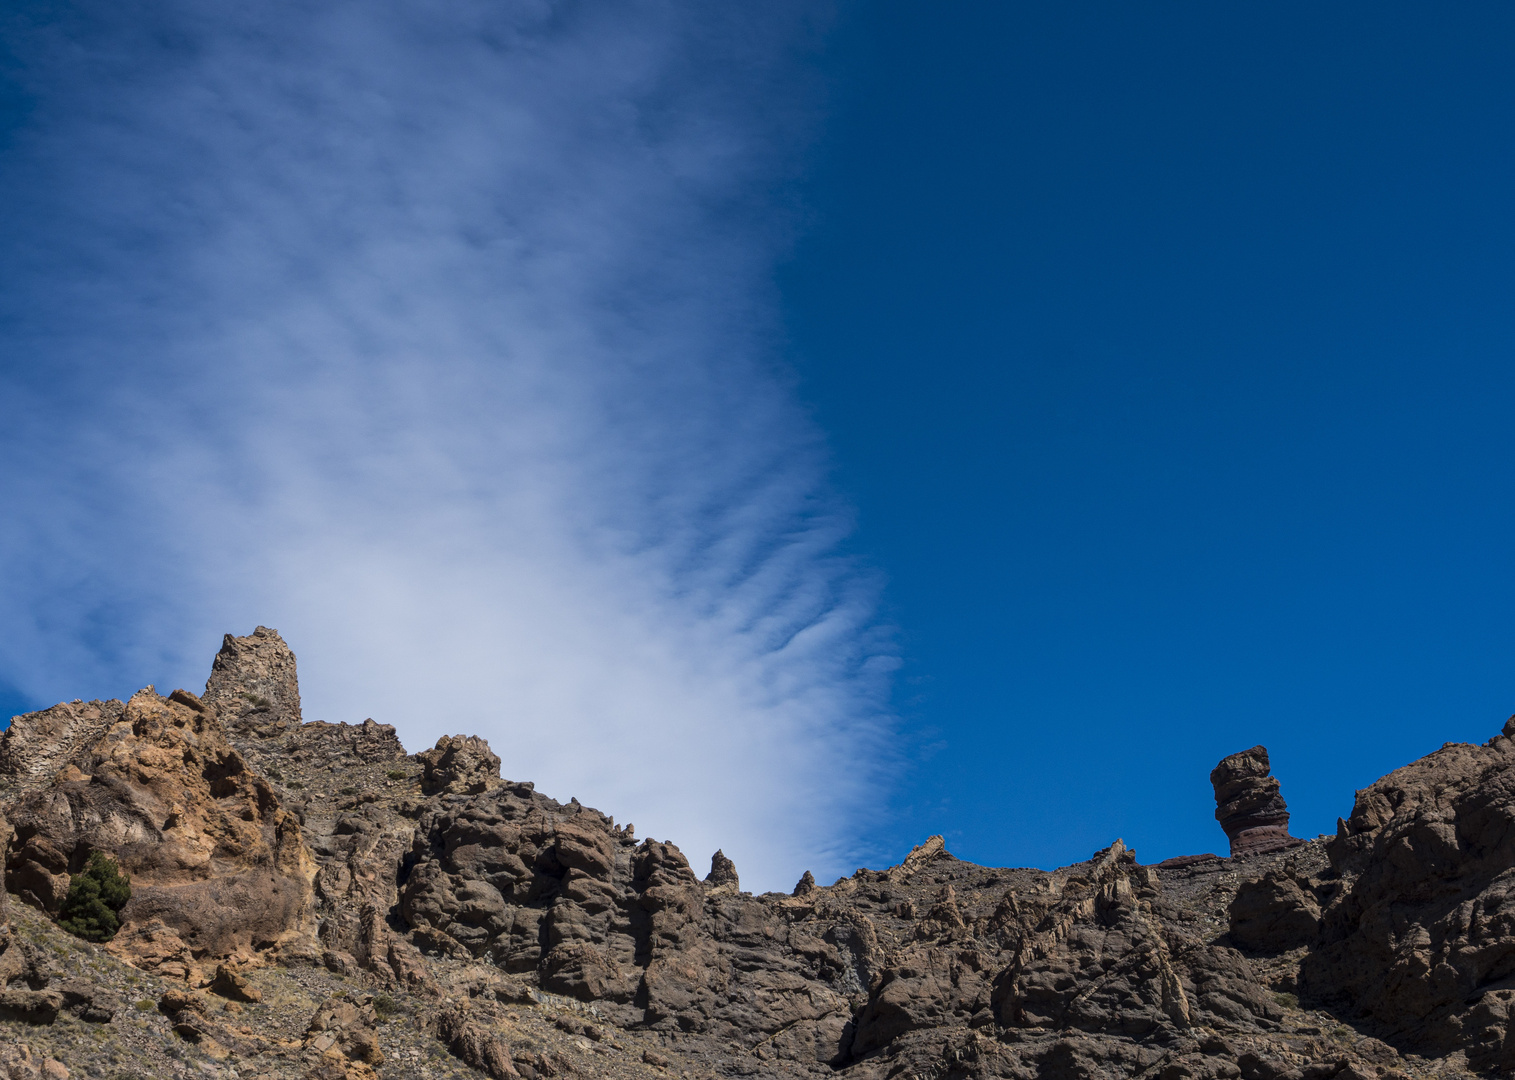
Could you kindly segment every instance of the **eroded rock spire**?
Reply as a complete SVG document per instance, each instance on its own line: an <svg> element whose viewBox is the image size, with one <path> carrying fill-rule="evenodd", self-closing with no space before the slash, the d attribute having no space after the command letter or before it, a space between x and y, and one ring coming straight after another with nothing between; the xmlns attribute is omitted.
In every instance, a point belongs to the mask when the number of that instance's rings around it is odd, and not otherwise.
<svg viewBox="0 0 1515 1080"><path fill-rule="evenodd" d="M213 660L212 670L201 699L207 707L215 710L231 736L272 738L299 727L302 719L295 655L276 630L258 625L250 636L225 635L221 649Z"/></svg>
<svg viewBox="0 0 1515 1080"><path fill-rule="evenodd" d="M1289 814L1277 778L1272 777L1268 754L1265 746L1259 745L1223 758L1210 775L1217 805L1215 816L1228 837L1232 856L1260 854L1295 847L1305 842L1291 836L1288 831Z"/></svg>

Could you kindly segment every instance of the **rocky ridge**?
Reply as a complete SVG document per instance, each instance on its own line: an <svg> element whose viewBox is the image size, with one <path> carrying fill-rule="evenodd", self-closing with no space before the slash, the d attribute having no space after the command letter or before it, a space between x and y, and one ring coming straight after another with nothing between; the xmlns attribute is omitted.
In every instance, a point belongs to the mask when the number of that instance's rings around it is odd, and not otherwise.
<svg viewBox="0 0 1515 1080"><path fill-rule="evenodd" d="M15 719L0 740L0 799L8 841L0 917L0 1077L404 1077L997 1077L1312 1080L1454 1075L1515 1070L1515 730L1481 747L1450 745L1365 789L1333 839L1290 838L1287 809L1262 747L1225 758L1211 776L1232 857L1194 856L1146 866L1119 839L1081 863L1054 871L986 868L957 859L933 836L895 866L819 886L808 871L790 894L742 893L736 864L717 851L703 880L673 843L641 838L606 814L500 777L500 759L482 739L458 734L409 756L389 725L304 722L294 655L272 629L226 638L203 693L140 691L127 702L73 702ZM75 939L54 925L70 884L94 851L109 854L133 879L119 934L103 946Z"/></svg>

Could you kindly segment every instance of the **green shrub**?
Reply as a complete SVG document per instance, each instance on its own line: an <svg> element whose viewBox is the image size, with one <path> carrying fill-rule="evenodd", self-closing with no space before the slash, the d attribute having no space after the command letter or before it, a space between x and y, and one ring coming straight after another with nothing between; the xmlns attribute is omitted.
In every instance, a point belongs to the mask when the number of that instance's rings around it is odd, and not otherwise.
<svg viewBox="0 0 1515 1080"><path fill-rule="evenodd" d="M358 789L354 786L347 786L340 789L340 794L347 796L357 795Z"/></svg>
<svg viewBox="0 0 1515 1080"><path fill-rule="evenodd" d="M373 997L372 1004L377 1018L382 1022L387 1022L399 1008L393 997L386 993L379 993Z"/></svg>
<svg viewBox="0 0 1515 1080"><path fill-rule="evenodd" d="M386 775L389 780L396 781L407 779L409 774L403 771L397 770L391 770Z"/></svg>
<svg viewBox="0 0 1515 1080"><path fill-rule="evenodd" d="M99 942L109 941L119 929L118 913L131 897L130 879L121 873L114 860L100 852L93 852L83 872L72 877L69 891L60 910L58 925L67 932L88 941Z"/></svg>
<svg viewBox="0 0 1515 1080"><path fill-rule="evenodd" d="M272 702L269 698L249 692L241 692L237 695L243 699L256 706L265 707L271 706Z"/></svg>
<svg viewBox="0 0 1515 1080"><path fill-rule="evenodd" d="M1297 1009L1300 1007L1297 995L1287 992L1276 992L1272 995L1276 1004L1289 1009Z"/></svg>

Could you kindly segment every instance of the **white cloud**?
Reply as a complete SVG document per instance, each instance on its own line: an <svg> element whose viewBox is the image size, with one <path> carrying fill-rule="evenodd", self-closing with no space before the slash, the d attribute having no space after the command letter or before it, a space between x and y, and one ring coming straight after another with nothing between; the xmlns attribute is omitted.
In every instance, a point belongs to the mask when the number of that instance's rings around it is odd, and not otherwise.
<svg viewBox="0 0 1515 1080"><path fill-rule="evenodd" d="M838 552L849 517L825 485L825 450L777 363L770 272L786 241L781 186L814 116L804 69L792 56L812 31L799 11L766 4L761 20L668 3L365 3L259 5L239 12L165 3L76 13L67 23L16 20L9 38L32 112L11 138L0 180L0 222L16 287L0 303L4 397L0 675L39 701L203 679L221 631L276 625L300 654L307 717L394 722L412 750L454 731L488 736L511 775L592 804L682 845L699 868L718 845L737 860L747 886L786 887L807 867L824 876L850 868L852 827L880 782L890 650L874 619L873 582Z"/></svg>

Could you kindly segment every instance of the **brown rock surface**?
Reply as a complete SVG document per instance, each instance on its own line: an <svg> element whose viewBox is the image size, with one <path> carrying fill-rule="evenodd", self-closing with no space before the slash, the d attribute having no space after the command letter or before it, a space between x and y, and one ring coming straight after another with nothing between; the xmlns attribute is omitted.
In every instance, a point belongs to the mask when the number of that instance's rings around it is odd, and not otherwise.
<svg viewBox="0 0 1515 1080"><path fill-rule="evenodd" d="M146 960L171 957L184 970L184 948L195 957L250 955L310 929L312 863L302 841L298 821L282 809L266 780L249 771L212 714L159 696L150 687L131 697L116 722L91 742L78 746L50 786L29 789L8 811L15 831L6 861L6 888L28 903L56 915L69 887L70 875L79 871L93 851L108 852L131 878L134 894L120 914L124 932L114 946Z"/></svg>
<svg viewBox="0 0 1515 1080"><path fill-rule="evenodd" d="M215 657L202 699L207 707L216 711L228 733L235 737L271 738L298 727L302 719L295 656L276 631L260 626L245 638L226 634L221 649Z"/></svg>
<svg viewBox="0 0 1515 1080"><path fill-rule="evenodd" d="M473 1011L463 1006L453 1006L443 1010L438 1019L438 1038L453 1056L495 1080L514 1080L520 1076L514 1065L507 1045L484 1024L475 1019Z"/></svg>
<svg viewBox="0 0 1515 1080"><path fill-rule="evenodd" d="M261 991L251 985L245 976L229 965L223 963L217 966L215 977L210 987L213 992L232 1001L251 1003L256 1003L262 1000Z"/></svg>
<svg viewBox="0 0 1515 1080"><path fill-rule="evenodd" d="M488 742L480 737L459 735L441 737L433 749L417 755L416 759L422 766L422 789L424 794L478 794L500 783L500 758L490 750Z"/></svg>
<svg viewBox="0 0 1515 1080"><path fill-rule="evenodd" d="M1323 913L1319 946L1304 959L1301 989L1391 1042L1438 1056L1462 1050L1473 1069L1515 1070L1515 815L1515 721L1486 745L1452 744L1390 774L1358 793L1351 816L1341 822L1327 849L1337 881Z"/></svg>
<svg viewBox="0 0 1515 1080"><path fill-rule="evenodd" d="M69 761L76 751L93 743L121 718L125 707L119 700L63 703L41 711L14 717L0 738L0 782L11 788L27 787L49 779Z"/></svg>
<svg viewBox="0 0 1515 1080"><path fill-rule="evenodd" d="M1232 857L1267 853L1295 847L1304 842L1288 834L1289 814L1277 779L1271 776L1271 768L1266 748L1260 745L1224 758L1213 770L1210 777L1217 805L1215 816L1229 838Z"/></svg>
<svg viewBox="0 0 1515 1080"><path fill-rule="evenodd" d="M69 1080L70 1074L66 1066L51 1057L35 1057L29 1047L23 1044L0 1047L0 1076L7 1080Z"/></svg>
<svg viewBox="0 0 1515 1080"><path fill-rule="evenodd" d="M1226 759L1212 777L1235 858L1189 857L1143 867L1119 840L1088 861L1054 871L986 868L959 860L932 836L894 867L819 886L808 871L791 894L742 894L734 864L718 851L703 882L673 843L640 839L603 813L499 777L499 759L482 739L456 735L411 758L389 725L301 723L294 656L274 631L226 638L203 696L141 692L128 703L75 703L31 715L0 743L0 803L17 828L8 849L7 884L24 899L0 925L0 1031L26 1034L33 1064L50 1056L85 1075L228 1075L270 1078L654 1077L1051 1078L1342 1080L1462 1074L1467 1067L1509 1069L1515 933L1506 925L1515 831L1515 743L1448 748L1369 787L1330 846L1287 837L1287 813L1261 747ZM105 948L71 940L49 922L75 870L94 849L112 852L134 879L123 931Z"/></svg>
<svg viewBox="0 0 1515 1080"><path fill-rule="evenodd" d="M363 1002L343 994L324 1003L310 1020L304 1041L305 1061L311 1071L306 1075L323 1080L374 1080L385 1060L376 1031L378 1020L371 1001Z"/></svg>
<svg viewBox="0 0 1515 1080"><path fill-rule="evenodd" d="M740 893L740 881L735 863L718 849L712 857L711 868L704 881L709 889L720 889L732 893Z"/></svg>
<svg viewBox="0 0 1515 1080"><path fill-rule="evenodd" d="M1241 947L1261 952L1280 952L1314 944L1321 928L1320 882L1302 874L1291 864L1269 870L1260 878L1247 881L1240 886L1228 909L1231 939Z"/></svg>

